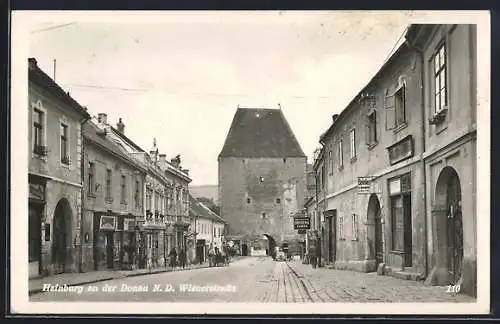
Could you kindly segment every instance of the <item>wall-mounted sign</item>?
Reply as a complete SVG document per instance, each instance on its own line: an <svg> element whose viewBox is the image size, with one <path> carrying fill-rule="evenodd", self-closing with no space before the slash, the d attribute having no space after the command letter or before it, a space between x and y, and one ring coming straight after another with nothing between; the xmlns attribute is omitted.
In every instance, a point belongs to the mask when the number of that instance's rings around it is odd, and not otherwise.
<svg viewBox="0 0 500 324"><path fill-rule="evenodd" d="M306 229L299 229L298 232L298 234L306 234Z"/></svg>
<svg viewBox="0 0 500 324"><path fill-rule="evenodd" d="M389 159L391 165L395 164L404 160L410 158L414 155L414 147L412 135L408 135L399 142L394 144L387 148L388 149Z"/></svg>
<svg viewBox="0 0 500 324"><path fill-rule="evenodd" d="M294 220L294 229L310 229L310 218L308 217L295 217Z"/></svg>
<svg viewBox="0 0 500 324"><path fill-rule="evenodd" d="M115 230L116 226L116 220L115 216L101 216L100 219L100 227L98 227L102 230Z"/></svg>
<svg viewBox="0 0 500 324"><path fill-rule="evenodd" d="M29 199L33 199L43 201L45 200L45 185L41 184L37 184L29 183Z"/></svg>
<svg viewBox="0 0 500 324"><path fill-rule="evenodd" d="M372 185L373 177L369 176L365 176L367 177L358 177L358 194L370 194L372 191Z"/></svg>

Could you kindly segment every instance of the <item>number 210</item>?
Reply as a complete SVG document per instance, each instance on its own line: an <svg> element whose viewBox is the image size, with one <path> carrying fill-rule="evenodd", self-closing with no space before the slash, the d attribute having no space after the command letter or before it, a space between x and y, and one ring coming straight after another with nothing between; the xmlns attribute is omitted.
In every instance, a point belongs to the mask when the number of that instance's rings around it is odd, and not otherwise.
<svg viewBox="0 0 500 324"><path fill-rule="evenodd" d="M458 293L460 290L460 285L448 285L447 288L447 292L450 293Z"/></svg>

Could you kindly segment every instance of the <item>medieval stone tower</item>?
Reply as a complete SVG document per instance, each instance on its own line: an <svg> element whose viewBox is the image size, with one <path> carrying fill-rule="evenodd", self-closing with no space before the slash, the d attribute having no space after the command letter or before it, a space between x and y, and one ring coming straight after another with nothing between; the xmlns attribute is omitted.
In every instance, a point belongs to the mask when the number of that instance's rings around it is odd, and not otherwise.
<svg viewBox="0 0 500 324"><path fill-rule="evenodd" d="M240 247L242 254L263 254L271 252L276 244L280 246L291 244L298 238L297 231L293 229L293 216L302 209L306 187L306 158L281 109L269 109L237 108L223 147L218 157L219 197L221 216L229 223L227 237Z"/></svg>

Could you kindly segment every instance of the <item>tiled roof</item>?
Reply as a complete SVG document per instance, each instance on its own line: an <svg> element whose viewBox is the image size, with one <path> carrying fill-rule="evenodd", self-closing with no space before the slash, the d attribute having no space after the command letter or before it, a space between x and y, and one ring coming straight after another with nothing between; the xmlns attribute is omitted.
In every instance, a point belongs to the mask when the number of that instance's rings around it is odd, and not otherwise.
<svg viewBox="0 0 500 324"><path fill-rule="evenodd" d="M195 216L199 217L213 220L218 222L227 223L224 219L211 210L196 199L190 194L189 193L190 205L190 216L195 217Z"/></svg>
<svg viewBox="0 0 500 324"><path fill-rule="evenodd" d="M86 118L90 118L90 116L86 109L83 107L76 101L66 92L51 78L37 66L37 62L33 57L28 59L29 64L28 75L29 81L32 82L46 91L59 100L72 108L81 115Z"/></svg>
<svg viewBox="0 0 500 324"><path fill-rule="evenodd" d="M223 147L218 157L306 157L284 116L280 109L242 108L238 108L235 114Z"/></svg>
<svg viewBox="0 0 500 324"><path fill-rule="evenodd" d="M92 122L93 121L89 121L83 125L83 138L98 145L127 162L135 166L145 172L147 167L138 161L128 156L118 145L107 139L102 135L98 135L99 127Z"/></svg>

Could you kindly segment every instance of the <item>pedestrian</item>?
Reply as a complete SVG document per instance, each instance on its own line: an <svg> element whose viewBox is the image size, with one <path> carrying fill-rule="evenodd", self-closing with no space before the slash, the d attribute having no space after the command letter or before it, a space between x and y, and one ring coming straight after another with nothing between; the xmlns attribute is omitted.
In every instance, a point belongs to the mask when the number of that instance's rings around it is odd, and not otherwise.
<svg viewBox="0 0 500 324"><path fill-rule="evenodd" d="M176 266L177 253L175 247L173 247L169 253L170 261L170 266L171 266L173 270Z"/></svg>
<svg viewBox="0 0 500 324"><path fill-rule="evenodd" d="M184 269L186 265L187 257L186 253L184 249L181 249L180 254L179 252L179 256L180 266Z"/></svg>
<svg viewBox="0 0 500 324"><path fill-rule="evenodd" d="M309 245L309 257L311 264L313 268L316 268L317 264L317 246L316 248L317 241L312 241Z"/></svg>
<svg viewBox="0 0 500 324"><path fill-rule="evenodd" d="M209 253L208 251L209 262L209 266L212 267L214 265L214 261L215 251L214 252L213 244L210 244Z"/></svg>

